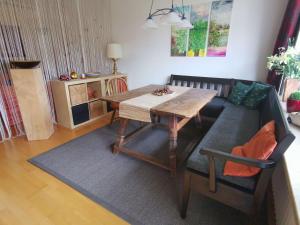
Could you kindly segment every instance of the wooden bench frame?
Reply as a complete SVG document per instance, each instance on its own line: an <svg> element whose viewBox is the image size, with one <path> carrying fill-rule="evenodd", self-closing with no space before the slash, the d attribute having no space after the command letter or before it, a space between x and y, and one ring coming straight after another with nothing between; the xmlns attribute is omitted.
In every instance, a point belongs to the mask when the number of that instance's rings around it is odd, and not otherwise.
<svg viewBox="0 0 300 225"><path fill-rule="evenodd" d="M274 88L270 91L273 96L271 104L278 108L276 112L277 116L283 121L281 129L276 131L281 137L281 141L278 143L276 148L269 160L256 160L248 158L236 156L216 149L201 149L201 154L207 155L209 163L208 174L203 174L187 167L183 173L180 195L180 213L182 218L185 218L191 189L208 197L239 210L250 216L251 220L254 224L260 224L261 221L260 214L266 194L268 188L274 171L278 163L282 158L283 154L294 140L295 136L290 131L286 120L282 111L280 103ZM258 176L256 186L253 192L239 188L234 185L220 181L216 177L215 160L226 160L263 169ZM213 83L230 84L230 90L237 81L240 81L249 85L253 81L230 79L215 78L175 75L171 75L169 84L179 84L179 80L184 87L184 82L186 82L188 86L194 83L200 82Z"/></svg>

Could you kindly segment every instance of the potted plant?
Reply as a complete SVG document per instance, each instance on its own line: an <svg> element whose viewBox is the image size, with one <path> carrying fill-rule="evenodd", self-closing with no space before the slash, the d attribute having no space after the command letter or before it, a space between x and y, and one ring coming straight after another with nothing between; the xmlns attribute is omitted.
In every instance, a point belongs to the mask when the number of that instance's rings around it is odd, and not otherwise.
<svg viewBox="0 0 300 225"><path fill-rule="evenodd" d="M268 59L267 68L276 72L277 75L281 75L283 76L282 80L283 88L284 88L283 93L283 101L286 101L290 94L300 88L300 52L298 51L293 47L289 46L286 50L284 47L279 48L279 53L274 55L267 58Z"/></svg>
<svg viewBox="0 0 300 225"><path fill-rule="evenodd" d="M297 92L293 92L289 97L287 101L287 111L288 113L295 112L300 112L300 91L295 91Z"/></svg>

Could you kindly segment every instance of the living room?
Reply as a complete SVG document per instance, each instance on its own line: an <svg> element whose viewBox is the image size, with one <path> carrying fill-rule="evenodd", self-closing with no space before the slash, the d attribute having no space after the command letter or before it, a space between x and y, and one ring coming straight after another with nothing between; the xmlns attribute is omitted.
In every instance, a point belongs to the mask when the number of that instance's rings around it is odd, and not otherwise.
<svg viewBox="0 0 300 225"><path fill-rule="evenodd" d="M248 225L257 224L300 225L299 141L300 127L300 39L299 32L300 0L72 0L40 1L0 0L0 72L0 179L0 224L131 224Z"/></svg>

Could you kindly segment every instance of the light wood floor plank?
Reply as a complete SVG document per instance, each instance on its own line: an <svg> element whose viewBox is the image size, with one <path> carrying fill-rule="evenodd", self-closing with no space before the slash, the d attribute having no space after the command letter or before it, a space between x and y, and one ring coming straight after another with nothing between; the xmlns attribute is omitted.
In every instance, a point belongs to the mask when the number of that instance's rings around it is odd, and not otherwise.
<svg viewBox="0 0 300 225"><path fill-rule="evenodd" d="M38 141L27 141L26 137L19 137L9 141L0 144L0 225L72 225L119 225L127 224L125 221L62 182L54 177L27 162L28 159L51 149L105 125L111 121L109 116L91 124L75 130L71 130L61 127L56 127L55 132L48 140Z"/></svg>

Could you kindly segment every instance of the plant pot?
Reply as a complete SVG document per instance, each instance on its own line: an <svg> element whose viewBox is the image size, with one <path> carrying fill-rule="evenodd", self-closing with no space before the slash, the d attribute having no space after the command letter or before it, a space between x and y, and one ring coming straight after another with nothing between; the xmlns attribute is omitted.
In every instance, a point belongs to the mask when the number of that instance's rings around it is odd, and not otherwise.
<svg viewBox="0 0 300 225"><path fill-rule="evenodd" d="M282 99L284 102L287 101L287 100L292 93L298 90L299 90L300 86L300 79L287 78L286 80L285 78L284 84L284 88L283 99Z"/></svg>
<svg viewBox="0 0 300 225"><path fill-rule="evenodd" d="M290 99L288 99L287 102L287 111L288 113L295 112L300 112L300 100Z"/></svg>
<svg viewBox="0 0 300 225"><path fill-rule="evenodd" d="M290 113L289 118L290 121L288 121L295 125L298 126L300 126L300 113Z"/></svg>

